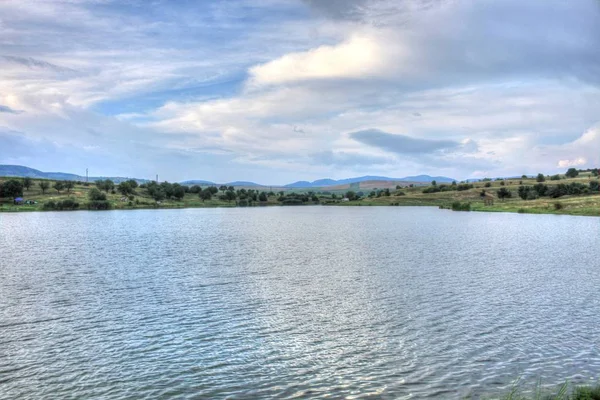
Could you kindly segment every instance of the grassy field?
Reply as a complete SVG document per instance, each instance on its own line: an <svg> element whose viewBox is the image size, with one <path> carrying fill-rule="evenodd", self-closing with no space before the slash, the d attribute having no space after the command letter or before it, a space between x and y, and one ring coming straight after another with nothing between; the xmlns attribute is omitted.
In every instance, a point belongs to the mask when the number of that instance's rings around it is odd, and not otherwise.
<svg viewBox="0 0 600 400"><path fill-rule="evenodd" d="M534 178L520 179L522 178L473 183L473 189L461 191L449 191L433 193L423 193L424 186L403 186L398 190L387 182L375 182L363 183L345 188L326 188L297 190L289 191L294 193L313 191L317 193L321 203L339 206L433 206L450 208L453 202L469 203L471 211L507 212L600 216L600 193L571 196L564 196L556 199L544 197L533 200L521 200L517 194L520 185L532 186L537 183ZM220 200L216 195L212 200L203 201L195 194L187 193L182 200L165 200L158 204L148 195L145 189L137 188L134 200L124 199L120 193L108 193L107 197L114 209L212 207L235 207L237 202ZM38 185L39 180L34 180L32 187L24 192L23 199L37 201L36 205L14 205L11 198L0 199L0 211L41 211L45 202L72 199L80 204L80 209L85 209L88 201L88 192L94 185L77 184L70 194L63 190L60 194L54 189L50 188L43 195ZM543 182L549 186L561 183L566 184L576 182L588 185L590 181L598 179L587 173L582 173L576 178L568 179L562 176L560 181L549 181ZM349 190L364 193L361 200L343 202L339 200ZM501 200L497 198L496 193L502 186L512 192L512 198ZM370 192L391 187L390 196L368 197ZM268 196L268 201L263 203L255 202L254 205L272 206L281 204L276 196ZM495 197L493 205L485 205L480 194L483 190ZM331 194L336 194L337 199L332 199ZM0 178L1 182L12 178Z"/></svg>
<svg viewBox="0 0 600 400"><path fill-rule="evenodd" d="M473 189L462 191L452 191L432 193L422 193L424 187L404 187L399 190L393 190L389 196L374 197L352 202L338 203L340 205L365 206L388 206L392 205L407 206L436 206L449 208L453 202L470 203L472 211L503 212L518 212L525 213L600 216L600 193L571 196L564 196L555 199L544 196L534 200L523 200L518 197L518 189L521 185L532 186L538 183L535 178L522 179L518 178L501 181L479 182L473 183ZM566 178L562 175L560 181L547 181L543 184L550 186L560 183L565 184L576 182L588 185L591 180L598 180L589 173L583 173L576 178ZM496 193L502 186L512 192L512 198L502 200L498 199ZM494 197L494 204L486 206L480 194L483 189ZM402 196L397 195L399 191L404 192Z"/></svg>

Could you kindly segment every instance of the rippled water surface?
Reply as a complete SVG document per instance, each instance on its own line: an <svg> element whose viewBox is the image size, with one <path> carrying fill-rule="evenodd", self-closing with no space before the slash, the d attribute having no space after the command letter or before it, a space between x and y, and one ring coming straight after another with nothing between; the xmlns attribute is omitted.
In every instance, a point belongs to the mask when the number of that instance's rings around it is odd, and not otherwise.
<svg viewBox="0 0 600 400"><path fill-rule="evenodd" d="M374 207L313 207L0 214L0 399L81 398L129 399L194 398L454 398L503 391L514 377L551 384L567 379L581 383L600 376L600 218L486 213L458 213L430 208Z"/></svg>

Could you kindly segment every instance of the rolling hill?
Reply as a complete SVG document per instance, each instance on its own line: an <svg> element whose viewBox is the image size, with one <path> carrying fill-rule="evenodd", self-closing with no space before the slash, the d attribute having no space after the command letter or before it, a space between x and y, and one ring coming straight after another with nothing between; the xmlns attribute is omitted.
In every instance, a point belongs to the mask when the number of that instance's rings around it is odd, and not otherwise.
<svg viewBox="0 0 600 400"><path fill-rule="evenodd" d="M381 182L395 183L393 182L416 183L427 183L434 180L440 183L452 182L454 179L441 176L417 175L419 176L409 176L402 178L393 178L381 176L363 176L337 180L331 179L321 179L310 182L308 181L299 181L285 185L266 185L245 181L237 181L225 183L218 183L206 180L187 180L179 183L186 185L222 185L238 187L267 187L293 189L314 188L345 187L345 185L368 182L376 182L380 187L384 187ZM28 177L39 179L65 180L84 181L86 177L74 174L59 172L43 172L29 167L14 165L0 165L0 176ZM134 179L140 183L148 182L150 180L145 179L122 177L90 177L87 179L91 182L102 179L110 179L117 183L130 179Z"/></svg>
<svg viewBox="0 0 600 400"><path fill-rule="evenodd" d="M43 172L29 167L14 165L0 165L0 176L19 177L28 177L38 179L64 180L75 181L85 181L87 177L69 173L57 172ZM130 179L134 179L140 183L147 182L147 179L142 179L123 177L88 177L88 180L92 182L98 180L109 179L117 183Z"/></svg>

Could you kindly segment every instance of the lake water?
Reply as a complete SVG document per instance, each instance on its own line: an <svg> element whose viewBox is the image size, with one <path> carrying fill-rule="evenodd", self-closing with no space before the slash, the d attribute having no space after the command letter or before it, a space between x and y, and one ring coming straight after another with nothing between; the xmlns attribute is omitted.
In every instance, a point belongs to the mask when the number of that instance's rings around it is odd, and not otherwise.
<svg viewBox="0 0 600 400"><path fill-rule="evenodd" d="M475 397L505 390L514 378L533 383L539 378L548 386L567 380L587 384L600 375L600 218L489 213L460 213L430 208L376 207L312 207L209 209L0 214L0 399L83 398L123 399L210 398L457 398L471 394Z"/></svg>

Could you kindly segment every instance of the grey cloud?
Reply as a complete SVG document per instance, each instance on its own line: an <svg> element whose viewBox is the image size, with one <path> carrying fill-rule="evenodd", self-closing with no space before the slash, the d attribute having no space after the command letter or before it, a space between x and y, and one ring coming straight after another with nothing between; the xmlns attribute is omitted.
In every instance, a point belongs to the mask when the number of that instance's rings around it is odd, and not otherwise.
<svg viewBox="0 0 600 400"><path fill-rule="evenodd" d="M310 157L314 163L323 165L334 166L342 166L347 167L358 166L381 165L388 163L390 160L383 157L377 157L343 152L323 151L310 155Z"/></svg>
<svg viewBox="0 0 600 400"><path fill-rule="evenodd" d="M0 106L0 113L21 114L20 113L24 112L20 110L15 110L7 106L1 105Z"/></svg>
<svg viewBox="0 0 600 400"><path fill-rule="evenodd" d="M399 154L425 154L443 150L457 149L462 145L458 142L447 140L429 140L413 138L405 135L393 134L374 129L370 129L349 133L350 138L370 146L379 148L386 151Z"/></svg>
<svg viewBox="0 0 600 400"><path fill-rule="evenodd" d="M395 19L405 21L414 10L425 10L442 4L445 0L301 0L304 3L317 13L326 17L333 19L367 22L376 25L384 25Z"/></svg>
<svg viewBox="0 0 600 400"><path fill-rule="evenodd" d="M301 0L303 2L316 12L327 17L337 19L349 19L353 20L360 19L363 11L369 0L325 0L327 1L319 0Z"/></svg>
<svg viewBox="0 0 600 400"><path fill-rule="evenodd" d="M5 63L15 64L27 67L31 69L39 69L50 70L55 72L66 73L75 73L76 71L72 69L64 67L59 66L48 62L36 59L29 57L23 57L6 55L2 55L1 57Z"/></svg>

